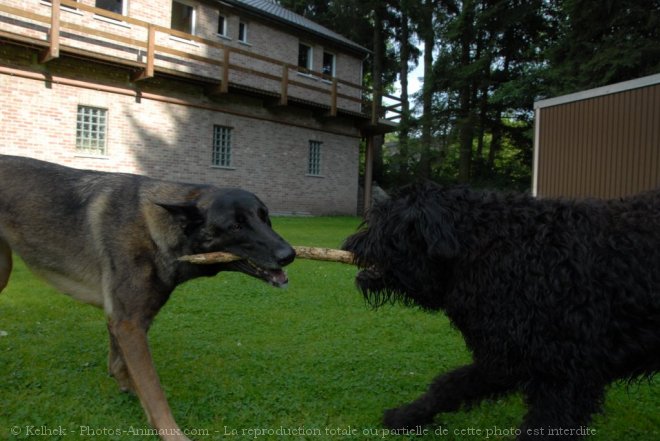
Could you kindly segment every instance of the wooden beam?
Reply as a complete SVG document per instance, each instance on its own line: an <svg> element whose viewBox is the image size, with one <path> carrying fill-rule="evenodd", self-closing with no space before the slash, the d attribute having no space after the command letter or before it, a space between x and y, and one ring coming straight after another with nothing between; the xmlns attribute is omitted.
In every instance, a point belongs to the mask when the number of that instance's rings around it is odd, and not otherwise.
<svg viewBox="0 0 660 441"><path fill-rule="evenodd" d="M330 115L332 116L336 116L337 114L337 78L333 78L332 82L331 97L331 106Z"/></svg>
<svg viewBox="0 0 660 441"><path fill-rule="evenodd" d="M399 110L402 106L401 102L400 104L396 104L384 107L384 111L386 112L390 112L403 113L401 112L403 111Z"/></svg>
<svg viewBox="0 0 660 441"><path fill-rule="evenodd" d="M47 49L43 52L39 58L39 63L45 63L59 57L60 41L60 0L51 0L51 13L50 28L48 37L49 45Z"/></svg>
<svg viewBox="0 0 660 441"><path fill-rule="evenodd" d="M154 77L155 53L155 28L152 24L148 25L147 58L145 68L138 72L132 79L133 83L134 82Z"/></svg>
<svg viewBox="0 0 660 441"><path fill-rule="evenodd" d="M283 67L282 72L281 87L279 105L284 106L288 105L288 96L289 74L289 65L285 63L282 67Z"/></svg>
<svg viewBox="0 0 660 441"><path fill-rule="evenodd" d="M221 93L228 93L229 89L229 81L230 59L230 47L225 47L223 51L223 71L220 90Z"/></svg>
<svg viewBox="0 0 660 441"><path fill-rule="evenodd" d="M148 29L147 57L146 68L145 73L147 78L150 78L154 76L155 54L155 28L152 24L148 24Z"/></svg>

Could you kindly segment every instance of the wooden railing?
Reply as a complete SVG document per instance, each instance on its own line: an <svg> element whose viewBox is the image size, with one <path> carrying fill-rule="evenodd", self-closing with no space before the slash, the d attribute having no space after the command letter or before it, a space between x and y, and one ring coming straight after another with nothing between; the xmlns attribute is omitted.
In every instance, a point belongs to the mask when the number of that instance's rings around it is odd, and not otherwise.
<svg viewBox="0 0 660 441"><path fill-rule="evenodd" d="M72 41L77 37L94 38L98 43L107 42L121 45L123 49L139 52L138 61L126 57L114 56L121 62L131 65L137 71L130 80L141 81L153 77L157 70L167 70L165 64L175 62L200 63L211 69L202 75L217 85L215 93L228 93L230 85L247 86L276 96L279 105L287 105L290 99L304 99L327 108L329 116L336 116L339 110L362 114L374 124L384 120L395 122L400 118L401 99L391 95L382 95L390 103L377 109L373 102L373 91L355 83L307 69L243 49L229 46L225 44L83 4L72 0L52 0L49 16L41 15L29 10L0 4L0 12L45 25L48 33L42 43L46 46L39 59L43 64L60 56L60 49L71 51L80 50L80 43ZM119 33L88 26L88 16L79 17L83 12L114 21L121 24L142 29L140 39L132 36L138 33L132 29L128 36ZM162 35L169 39L174 37L198 46L197 52L206 51L200 55L192 51L175 49L172 44L159 44ZM63 19L62 8L77 12L75 19ZM99 46L90 51L98 56L104 56L103 47ZM264 80L274 82L273 87L265 89ZM318 84L309 84L309 78L319 80ZM3 36L11 38L12 32L1 32ZM291 88L296 88L300 93L292 93ZM303 74L307 78L301 78L296 74ZM218 56L208 56L212 51Z"/></svg>

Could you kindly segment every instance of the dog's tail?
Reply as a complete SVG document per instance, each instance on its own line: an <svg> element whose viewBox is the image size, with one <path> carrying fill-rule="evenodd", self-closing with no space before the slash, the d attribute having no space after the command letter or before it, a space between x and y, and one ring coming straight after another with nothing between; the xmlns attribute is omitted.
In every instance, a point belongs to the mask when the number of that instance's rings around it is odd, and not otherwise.
<svg viewBox="0 0 660 441"><path fill-rule="evenodd" d="M0 292L2 292L7 285L12 268L12 254L11 249L7 243L0 238Z"/></svg>

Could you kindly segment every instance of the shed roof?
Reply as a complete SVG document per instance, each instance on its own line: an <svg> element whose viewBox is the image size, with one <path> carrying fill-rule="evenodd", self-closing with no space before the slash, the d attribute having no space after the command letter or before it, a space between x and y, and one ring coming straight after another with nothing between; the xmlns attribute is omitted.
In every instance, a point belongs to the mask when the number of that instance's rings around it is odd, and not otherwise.
<svg viewBox="0 0 660 441"><path fill-rule="evenodd" d="M534 102L534 109L540 109L573 102L626 91L629 90L660 84L660 73L643 77L587 90L557 97L545 99Z"/></svg>
<svg viewBox="0 0 660 441"><path fill-rule="evenodd" d="M277 3L271 0L222 0L219 2L245 9L256 14L311 33L332 41L337 44L366 55L371 51L336 32L329 29L301 15L295 13L283 7Z"/></svg>

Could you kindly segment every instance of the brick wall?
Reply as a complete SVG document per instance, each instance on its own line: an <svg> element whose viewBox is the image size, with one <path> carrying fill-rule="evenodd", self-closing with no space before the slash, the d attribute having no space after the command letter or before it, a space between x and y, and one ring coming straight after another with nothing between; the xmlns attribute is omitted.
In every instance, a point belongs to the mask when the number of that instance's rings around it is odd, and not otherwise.
<svg viewBox="0 0 660 441"><path fill-rule="evenodd" d="M260 99L237 95L223 95L215 100L204 94L203 86L158 77L139 84L139 90L165 98L160 100L96 90L94 84L117 87L129 91L136 86L128 82L128 74L125 70L64 57L49 63L46 67L34 64L37 55L28 49L5 45L0 47L0 64L32 74L46 68L53 77L82 81L80 87L61 82L47 82L16 75L0 74L0 153L34 157L79 168L138 173L158 178L244 188L258 194L274 212L322 214L355 214L357 194L358 154L358 133L350 120L317 118L305 110L292 107L269 109ZM91 157L79 154L75 149L76 115L78 104L108 109L108 151L105 157ZM231 170L211 167L212 126L217 124L233 128L233 161ZM321 177L307 176L308 147L310 140L322 141ZM186 100L187 105L164 102L168 98Z"/></svg>

